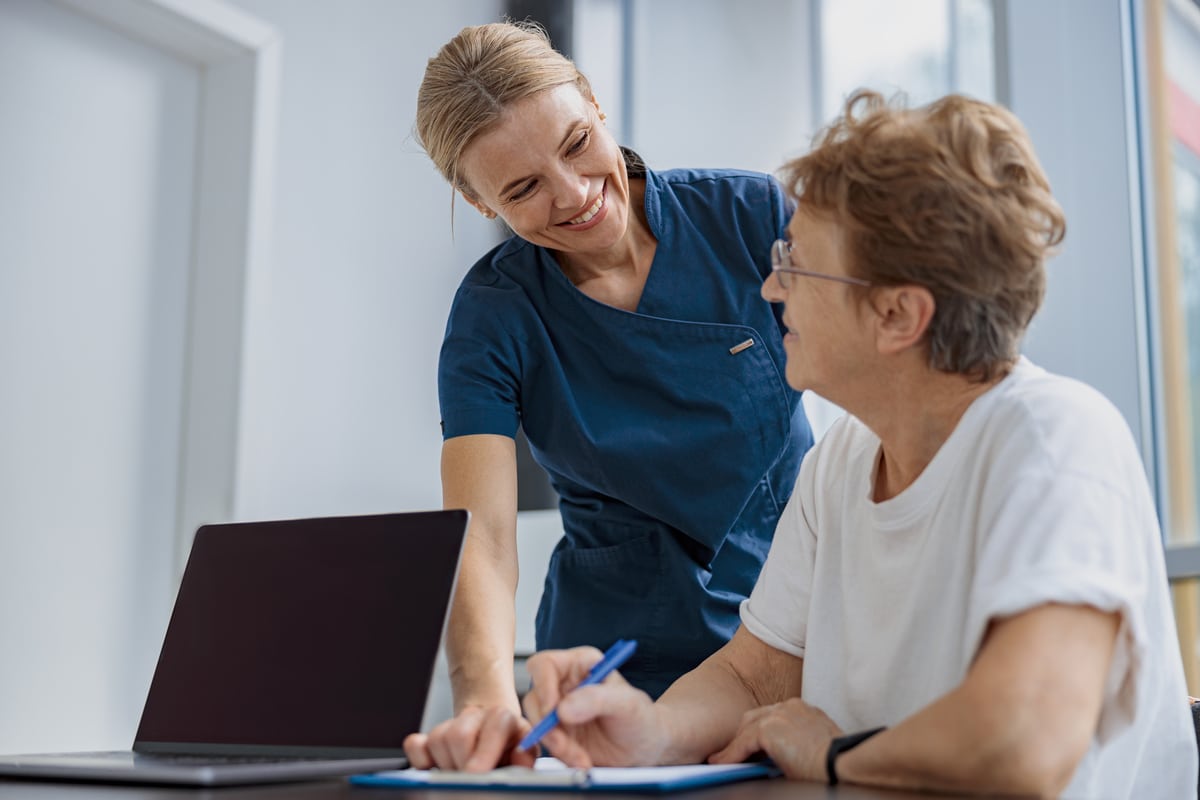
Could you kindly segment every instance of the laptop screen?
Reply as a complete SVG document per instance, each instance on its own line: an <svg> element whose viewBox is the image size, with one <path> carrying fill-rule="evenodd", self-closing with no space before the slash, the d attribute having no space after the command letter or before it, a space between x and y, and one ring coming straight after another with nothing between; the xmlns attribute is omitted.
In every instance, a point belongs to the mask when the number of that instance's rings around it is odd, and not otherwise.
<svg viewBox="0 0 1200 800"><path fill-rule="evenodd" d="M295 754L400 752L404 736L419 729L456 573L467 518L466 511L447 511L202 526L196 535L140 723L135 750L175 749L174 743L212 747L187 747L190 752L250 752Z"/></svg>

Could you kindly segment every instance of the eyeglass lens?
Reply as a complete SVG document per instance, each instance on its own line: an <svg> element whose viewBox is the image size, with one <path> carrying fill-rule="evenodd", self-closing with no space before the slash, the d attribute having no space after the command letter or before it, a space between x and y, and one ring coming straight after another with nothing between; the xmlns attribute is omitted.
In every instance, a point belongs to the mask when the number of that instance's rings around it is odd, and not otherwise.
<svg viewBox="0 0 1200 800"><path fill-rule="evenodd" d="M784 269L791 267L790 250L789 244L786 240L780 239L774 242L771 252L772 267L781 288L788 290L791 276Z"/></svg>

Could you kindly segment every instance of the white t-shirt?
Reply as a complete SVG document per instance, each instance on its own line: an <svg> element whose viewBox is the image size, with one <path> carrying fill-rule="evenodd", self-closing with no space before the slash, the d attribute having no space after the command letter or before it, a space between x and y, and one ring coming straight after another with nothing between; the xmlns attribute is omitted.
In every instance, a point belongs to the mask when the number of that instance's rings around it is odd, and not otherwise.
<svg viewBox="0 0 1200 800"><path fill-rule="evenodd" d="M880 441L864 424L847 414L803 460L795 491L782 517L758 583L740 610L744 627L763 642L804 659L802 698L824 711L847 732L896 724L962 683L990 620L1053 602L1083 604L1120 613L1122 620L1097 732L1064 796L1162 798L1196 797L1197 752L1171 607L1157 517L1136 447L1121 416L1102 395L1082 383L1050 374L1022 358L1011 374L972 403L949 438L915 482L897 496L879 504L871 499Z"/></svg>

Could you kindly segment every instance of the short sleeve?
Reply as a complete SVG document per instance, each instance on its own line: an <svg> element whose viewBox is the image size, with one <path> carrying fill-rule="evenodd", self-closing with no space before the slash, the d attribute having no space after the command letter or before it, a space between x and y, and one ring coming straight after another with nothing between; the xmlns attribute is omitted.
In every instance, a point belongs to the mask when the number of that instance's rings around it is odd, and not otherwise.
<svg viewBox="0 0 1200 800"><path fill-rule="evenodd" d="M749 597L741 603L741 622L750 633L769 646L800 658L804 658L816 549L816 536L805 511L806 504L813 496L814 459L808 456L802 463L796 487L780 518L768 556L756 584Z"/></svg>
<svg viewBox="0 0 1200 800"><path fill-rule="evenodd" d="M968 634L973 653L977 649L991 620L1015 615L1048 603L1084 605L1119 614L1121 620L1098 731L1101 742L1130 725L1138 707L1137 678L1147 658L1148 623L1144 616L1151 572L1148 561L1154 526L1147 523L1147 501L1130 491L1088 475L1032 472L1018 478L1005 494L981 547L969 610Z"/></svg>
<svg viewBox="0 0 1200 800"><path fill-rule="evenodd" d="M511 330L519 322L510 315L506 326L505 319L506 293L476 286L463 286L459 291L452 305L440 354L438 372L438 393L444 439L473 434L497 434L511 437L515 435L519 422L520 375L523 352L519 337Z"/></svg>

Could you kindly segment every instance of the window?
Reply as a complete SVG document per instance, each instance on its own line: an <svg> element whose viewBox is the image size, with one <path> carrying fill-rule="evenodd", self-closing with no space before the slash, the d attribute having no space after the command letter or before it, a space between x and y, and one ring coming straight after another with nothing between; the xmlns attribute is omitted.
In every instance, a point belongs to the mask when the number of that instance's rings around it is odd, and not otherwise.
<svg viewBox="0 0 1200 800"><path fill-rule="evenodd" d="M1152 275L1158 289L1153 301L1152 319L1159 344L1155 382L1160 398L1160 440L1167 481L1160 492L1169 571L1176 580L1173 586L1176 617L1188 686L1192 692L1200 691L1200 581L1200 540L1198 499L1200 495L1200 5L1194 0L1146 0L1139 8L1143 32L1140 44L1140 64L1145 74L1145 108L1148 165L1146 230Z"/></svg>
<svg viewBox="0 0 1200 800"><path fill-rule="evenodd" d="M858 88L872 88L889 97L902 92L911 105L924 104L953 91L988 100L996 99L995 19L992 0L907 0L903 4L888 0L820 0L813 5L817 19L819 63L816 96L817 118L822 124L836 118L848 96ZM808 392L804 396L804 404L815 435L819 438L843 411L836 406Z"/></svg>
<svg viewBox="0 0 1200 800"><path fill-rule="evenodd" d="M873 88L888 96L902 91L912 104L923 104L951 92L960 92L991 101L996 95L995 75L994 18L992 0L907 0L902 4L889 0L825 0L818 5L821 56L819 118L827 121L838 113L846 96L859 87Z"/></svg>

